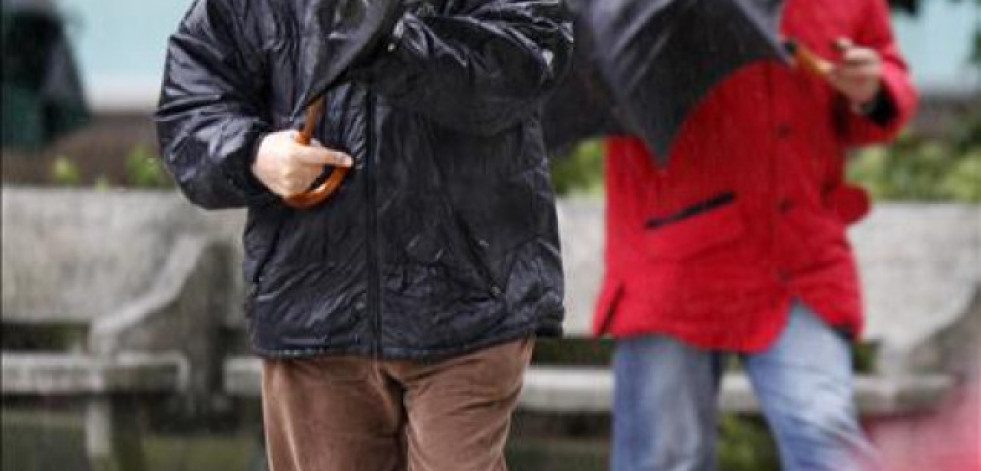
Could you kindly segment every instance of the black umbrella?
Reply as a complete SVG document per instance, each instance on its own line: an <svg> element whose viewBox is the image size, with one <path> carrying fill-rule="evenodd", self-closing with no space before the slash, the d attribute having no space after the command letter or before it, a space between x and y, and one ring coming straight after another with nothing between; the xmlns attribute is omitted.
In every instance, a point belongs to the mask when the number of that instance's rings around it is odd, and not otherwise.
<svg viewBox="0 0 981 471"><path fill-rule="evenodd" d="M587 138L622 133L628 129L624 126L623 110L616 106L614 96L599 68L596 48L590 30L581 16L577 16L574 26L575 38L575 50L569 75L550 96L546 104L542 121L546 141L551 155L559 155L564 154L579 141Z"/></svg>
<svg viewBox="0 0 981 471"><path fill-rule="evenodd" d="M382 39L389 36L399 16L401 2L397 0L308 0L300 11L304 30L298 59L301 96L293 111L294 120L305 114L303 130L298 134L297 142L309 144L316 124L322 112L324 95L328 89L340 82L348 70L376 51ZM315 188L307 192L287 198L286 203L296 208L309 208L327 199L339 185L347 172L348 168L338 167L332 170L327 178Z"/></svg>
<svg viewBox="0 0 981 471"><path fill-rule="evenodd" d="M389 36L399 16L401 1L397 0L308 0L301 11L303 31L299 57L301 98L293 111L293 117L298 118L304 113L304 109L341 80L348 69L375 51L382 39Z"/></svg>
<svg viewBox="0 0 981 471"><path fill-rule="evenodd" d="M669 154L672 142L689 114L710 89L740 67L761 60L787 60L787 54L776 36L776 19L783 2L779 0L573 0L572 5L577 11L581 27L588 29L587 37L591 36L593 50L580 55L579 67L584 67L555 96L562 99L570 90L597 89L600 75L613 95L611 101L601 104L595 100L582 102L587 108L581 107L579 113L562 110L553 102L546 106L546 119L558 119L545 127L551 130L550 145L553 149L578 138L604 134L622 124L643 138L663 165ZM587 128L567 117L585 114L600 121ZM591 67L600 73L590 72Z"/></svg>
<svg viewBox="0 0 981 471"><path fill-rule="evenodd" d="M0 145L36 148L85 124L89 118L89 111L62 17L53 2L45 0L3 0L0 18L0 44L2 48L2 77L0 83L2 90L2 135Z"/></svg>

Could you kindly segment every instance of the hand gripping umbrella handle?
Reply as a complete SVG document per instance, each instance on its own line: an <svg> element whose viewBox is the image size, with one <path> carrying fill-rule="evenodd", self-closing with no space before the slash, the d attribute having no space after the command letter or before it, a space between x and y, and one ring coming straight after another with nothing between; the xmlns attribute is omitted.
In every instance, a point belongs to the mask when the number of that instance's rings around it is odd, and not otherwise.
<svg viewBox="0 0 981 471"><path fill-rule="evenodd" d="M307 209L315 206L327 200L340 186L350 167L334 167L334 168L326 180L319 186L302 193L288 196L284 198L285 204L296 209ZM310 145L315 127L323 112L325 99L321 97L308 106L305 115L305 122L303 127L296 137L296 142L302 145Z"/></svg>

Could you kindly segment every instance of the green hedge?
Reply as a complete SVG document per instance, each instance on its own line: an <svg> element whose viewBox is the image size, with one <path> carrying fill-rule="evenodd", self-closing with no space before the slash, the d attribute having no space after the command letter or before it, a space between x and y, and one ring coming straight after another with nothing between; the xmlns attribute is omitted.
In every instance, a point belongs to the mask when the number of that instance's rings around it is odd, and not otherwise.
<svg viewBox="0 0 981 471"><path fill-rule="evenodd" d="M848 178L869 190L876 199L885 200L950 201L981 203L981 112L977 117L967 121L964 128L949 140L930 139L911 133L903 136L890 146L871 148L857 152L848 166Z"/></svg>

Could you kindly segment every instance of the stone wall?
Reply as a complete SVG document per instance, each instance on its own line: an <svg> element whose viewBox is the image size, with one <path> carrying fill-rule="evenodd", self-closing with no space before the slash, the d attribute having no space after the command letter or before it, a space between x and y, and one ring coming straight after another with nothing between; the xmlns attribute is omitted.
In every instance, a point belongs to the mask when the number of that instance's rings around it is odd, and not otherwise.
<svg viewBox="0 0 981 471"><path fill-rule="evenodd" d="M241 254L240 237L245 215L241 210L206 212L190 205L174 191L125 191L57 190L9 186L3 189L3 309L27 309L50 289L84 291L88 300L81 305L87 309L97 309L122 300L112 299L120 293L130 292L150 274L132 272L126 257L164 258L168 240L181 232L206 233L233 246L232 273L240 273ZM879 204L869 218L850 231L859 260L865 291L869 338L880 342L898 358L920 347L930 338L946 336L963 344L963 331L953 328L965 314L981 284L981 206L954 204L908 204ZM567 282L567 330L573 335L587 335L594 301L602 273L603 233L603 206L599 199L568 199L560 202L558 209ZM55 257L104 257L105 265L99 274L53 273L45 260ZM233 294L223 308L226 325L241 326L242 280L235 275ZM931 369L951 354L942 350L916 352L917 369ZM91 238L88 253L63 253L58 240L82 236ZM104 226L104 231L79 230L80 224Z"/></svg>

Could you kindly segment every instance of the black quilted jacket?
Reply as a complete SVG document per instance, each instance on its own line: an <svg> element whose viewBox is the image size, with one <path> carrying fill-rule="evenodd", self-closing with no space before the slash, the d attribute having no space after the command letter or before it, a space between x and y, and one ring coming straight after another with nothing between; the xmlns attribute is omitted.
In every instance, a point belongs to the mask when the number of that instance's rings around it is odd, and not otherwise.
<svg viewBox="0 0 981 471"><path fill-rule="evenodd" d="M268 132L299 127L294 111L302 91L297 88L299 41L306 41L299 17L312 0L197 0L171 39L157 119L160 142L166 163L185 195L205 208L249 207L244 235L245 275L250 286L247 312L254 349L263 356L292 356L329 353L427 359L460 353L533 334L559 335L563 313L562 273L554 203L539 118L540 102L565 71L572 50L571 28L560 0L453 0L405 1L406 9L378 52L352 69L347 80L328 91L327 109L315 137L328 146L347 151L356 163L337 194L325 204L305 211L286 207L251 175L250 168L259 140Z"/></svg>

